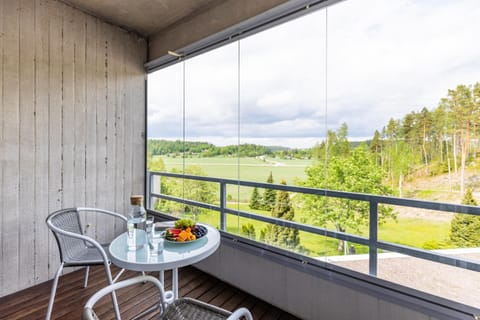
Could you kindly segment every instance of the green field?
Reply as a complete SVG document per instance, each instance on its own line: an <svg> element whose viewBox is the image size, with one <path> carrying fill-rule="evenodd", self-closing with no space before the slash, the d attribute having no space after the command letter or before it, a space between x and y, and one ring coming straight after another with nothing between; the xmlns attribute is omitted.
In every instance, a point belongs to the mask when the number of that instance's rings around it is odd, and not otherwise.
<svg viewBox="0 0 480 320"><path fill-rule="evenodd" d="M443 221L434 221L418 218L402 217L398 217L397 221L389 220L384 224L379 226L379 232L378 236L379 240L420 248L432 249L431 244L437 245L442 244L448 248L448 237L450 230L450 223ZM300 231L300 244L309 251L309 255L315 257L339 255L337 249L338 241L334 239L325 237L307 232ZM232 233L240 234L242 224L250 223L254 225L257 239L261 230L267 226L267 223L257 221L233 215L227 215L227 230ZM186 215L182 216L204 223L220 228L220 218L218 212L209 211L198 214L195 219L192 215ZM249 211L264 215L269 215L269 212L249 209L247 204L241 204L239 205L230 205L231 208L237 208L243 211ZM361 245L354 244L357 253L368 253L368 248ZM368 237L368 227L361 227L361 231L358 235ZM294 219L298 221L307 218L297 211ZM328 229L334 230L333 226L327 226ZM353 234L354 232L346 230Z"/></svg>
<svg viewBox="0 0 480 320"><path fill-rule="evenodd" d="M288 185L294 185L297 179L306 179L305 168L313 163L309 160L280 160L268 158L264 160L253 158L238 158L223 157L205 158L196 157L192 158L185 158L185 167L194 166L200 167L207 176L252 181L265 183L271 171L275 182L273 183L279 183L284 179ZM229 185L227 189L228 198L236 201L239 197L241 202L248 202L252 192L252 188L240 187ZM167 171L174 169L179 170L183 170L183 159L180 157L174 157L162 156Z"/></svg>
<svg viewBox="0 0 480 320"><path fill-rule="evenodd" d="M271 171L273 175L274 183L278 183L284 178L288 184L293 185L299 179L306 179L305 168L313 163L307 160L281 160L269 158L262 159L254 158L241 158L241 159L226 157L204 158L193 157L185 159L185 167L192 166L199 166L207 176L261 182L265 182ZM450 223L446 221L439 221L419 218L398 216L397 221L390 220L379 227L379 240L387 241L419 248L425 248L429 249L447 247L450 229ZM301 245L308 250L310 256L339 255L337 248L338 244L337 240L301 231L300 233ZM228 207L270 216L270 212L258 210L252 210L247 206L251 195L252 188L229 186L226 191L230 201ZM229 215L227 215L227 231L234 233L239 233L243 224L250 223L254 225L257 237L262 229L266 227L265 223ZM197 215L198 221L219 227L219 212L208 211ZM168 172L174 169L181 170L183 166L183 159L179 157L162 157ZM297 209L295 213L295 222L311 223L312 218ZM356 253L368 253L368 248L355 244ZM368 237L368 227L362 227L360 236ZM327 226L327 228L334 230L334 226ZM239 195L240 203L236 202ZM261 195L264 190L260 190ZM346 231L352 233L350 229Z"/></svg>
<svg viewBox="0 0 480 320"><path fill-rule="evenodd" d="M282 179L286 180L287 184L293 184L296 177L303 179L306 177L305 172L305 168L313 163L311 160L282 160L267 158L264 161L256 158L236 158L224 157L204 158L197 157L193 158L185 158L185 166L197 166L201 167L207 176L236 179L260 182L265 182L271 170L276 184L279 183ZM167 171L174 169L181 170L183 167L183 159L180 157L173 157L161 156L165 164Z"/></svg>

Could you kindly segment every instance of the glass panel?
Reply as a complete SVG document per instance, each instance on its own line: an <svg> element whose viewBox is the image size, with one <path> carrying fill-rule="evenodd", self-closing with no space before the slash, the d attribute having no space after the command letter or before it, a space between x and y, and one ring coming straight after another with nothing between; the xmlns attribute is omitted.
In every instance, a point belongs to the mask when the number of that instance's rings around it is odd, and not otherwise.
<svg viewBox="0 0 480 320"><path fill-rule="evenodd" d="M325 129L325 60L326 56L325 37L326 33L325 10L321 10L241 40L240 45L241 59L240 104L240 179L265 183L297 185L306 179L305 169L319 161L312 156L311 148L322 140ZM294 193L265 188L241 188L240 208L257 214L282 220L304 223L312 223L311 215L301 204L302 196ZM252 223L258 240L271 245L303 253L326 253L325 241L312 240L321 237L278 225L256 222ZM237 222L238 230L244 230L248 227L245 223Z"/></svg>
<svg viewBox="0 0 480 320"><path fill-rule="evenodd" d="M211 51L186 61L185 104L185 141L187 148L185 152L185 173L198 176L205 176L221 178L238 179L236 154L238 137L237 113L237 55L236 44L234 43ZM191 181L188 187L190 199L218 206L220 205L220 185L216 183L209 183L201 181ZM216 226L220 226L220 216L218 212L197 208L193 212L200 221L208 222ZM230 202L235 200L231 197Z"/></svg>
<svg viewBox="0 0 480 320"><path fill-rule="evenodd" d="M147 88L148 95L147 98L148 107L147 120L148 140L147 145L147 170L152 171L171 171L174 169L178 170L182 168L182 150L181 143L183 127L183 94L183 83L182 64L175 64L162 70L148 75ZM161 192L180 197L183 195L174 191L181 181L162 178L153 176L151 190L152 192L161 193ZM178 217L181 206L177 203L162 201L158 200L152 202L152 208L161 211L175 213ZM177 144L170 143L166 145L165 141L177 141ZM174 182L173 186L169 186L170 182Z"/></svg>
<svg viewBox="0 0 480 320"><path fill-rule="evenodd" d="M457 1L393 2L384 0L376 3L345 1L188 60L149 76L149 138L160 137L172 142L166 150L149 140L149 169L165 166L166 170L206 176L301 186L332 190L477 205L479 184L477 180L479 139L478 128L478 59L480 48L475 40L480 21L477 8L472 2ZM280 226L284 220L314 225L329 230L369 237L369 202L321 196L309 196L266 188L241 187L233 183L226 186L226 207L279 219L278 226L228 213L226 229L230 232L298 252L364 273L368 273L368 247L327 237L325 233L293 232ZM464 256L478 262L476 229L479 217L404 207L379 205L378 236L380 240L453 256ZM220 205L220 184L164 178L155 180L154 188L170 195ZM166 201L156 205L175 215L185 215L219 227L220 216L218 212ZM388 275L407 257L378 250L379 277L416 287L411 278L392 278ZM467 301L450 294L441 279L431 279L439 288L417 287L421 289L459 301ZM468 284L478 274L456 268L455 272L468 277L457 286L469 292ZM423 278L422 263L404 274Z"/></svg>

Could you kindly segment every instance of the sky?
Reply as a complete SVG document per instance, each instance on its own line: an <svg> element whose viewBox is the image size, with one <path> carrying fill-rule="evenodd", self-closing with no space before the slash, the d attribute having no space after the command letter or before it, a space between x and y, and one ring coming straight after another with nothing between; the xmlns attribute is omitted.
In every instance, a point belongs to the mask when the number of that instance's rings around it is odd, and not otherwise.
<svg viewBox="0 0 480 320"><path fill-rule="evenodd" d="M190 141L205 141L220 145L247 143L303 148L311 147L322 140L328 130L337 130L345 121L351 141L371 138L376 129L381 131L390 118L399 119L411 111L419 111L425 106L431 111L448 91L460 84L473 84L480 81L480 42L477 37L480 27L480 7L477 0L346 0L241 40L150 74L148 78L148 137L173 140L185 138Z"/></svg>

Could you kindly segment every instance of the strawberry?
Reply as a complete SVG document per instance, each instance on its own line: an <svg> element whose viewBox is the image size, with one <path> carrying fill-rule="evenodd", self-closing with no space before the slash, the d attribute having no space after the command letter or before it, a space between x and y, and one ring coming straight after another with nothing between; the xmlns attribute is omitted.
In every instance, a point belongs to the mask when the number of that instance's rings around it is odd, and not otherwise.
<svg viewBox="0 0 480 320"><path fill-rule="evenodd" d="M175 235L178 235L182 230L183 229L177 228L171 228L170 227L169 232Z"/></svg>

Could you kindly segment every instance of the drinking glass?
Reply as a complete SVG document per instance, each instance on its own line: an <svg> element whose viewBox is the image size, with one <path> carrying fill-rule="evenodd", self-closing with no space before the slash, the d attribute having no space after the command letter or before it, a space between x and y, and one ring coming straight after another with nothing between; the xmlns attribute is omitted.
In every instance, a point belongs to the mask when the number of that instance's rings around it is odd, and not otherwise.
<svg viewBox="0 0 480 320"><path fill-rule="evenodd" d="M134 223L133 223L130 218L127 223L127 240L128 250L135 250L137 249L136 244L136 231L134 227Z"/></svg>
<svg viewBox="0 0 480 320"><path fill-rule="evenodd" d="M161 234L164 232L160 232L153 230L152 231L150 241L151 246L150 247L150 254L153 256L157 256L162 253L164 245L164 239Z"/></svg>
<svg viewBox="0 0 480 320"><path fill-rule="evenodd" d="M154 217L152 216L148 216L145 221L145 227L146 237L146 241L145 241L147 244L152 241L149 240L152 238L152 234L154 226Z"/></svg>
<svg viewBox="0 0 480 320"><path fill-rule="evenodd" d="M152 231L153 230L154 218L153 216L148 216L146 219L146 223L145 230L147 234L150 234Z"/></svg>

